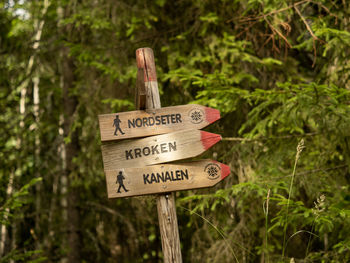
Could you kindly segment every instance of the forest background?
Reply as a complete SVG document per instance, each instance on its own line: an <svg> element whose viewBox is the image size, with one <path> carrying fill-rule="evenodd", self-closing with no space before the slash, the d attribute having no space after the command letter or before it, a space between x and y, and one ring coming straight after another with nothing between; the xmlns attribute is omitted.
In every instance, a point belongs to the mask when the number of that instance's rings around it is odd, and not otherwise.
<svg viewBox="0 0 350 263"><path fill-rule="evenodd" d="M200 158L214 158L231 166L232 174L214 188L177 192L176 200L183 260L189 262L350 262L350 256L350 133L350 53L350 2L345 0L318 0L286 1L272 0L222 1L206 0L155 1L121 0L5 0L0 3L0 215L1 224L0 262L163 262L154 196L108 200L102 162L97 114L134 110L134 94L137 71L135 55L136 48L149 47L154 49L162 106L180 105L194 102L219 109L223 118L206 130L222 134L223 140Z"/></svg>

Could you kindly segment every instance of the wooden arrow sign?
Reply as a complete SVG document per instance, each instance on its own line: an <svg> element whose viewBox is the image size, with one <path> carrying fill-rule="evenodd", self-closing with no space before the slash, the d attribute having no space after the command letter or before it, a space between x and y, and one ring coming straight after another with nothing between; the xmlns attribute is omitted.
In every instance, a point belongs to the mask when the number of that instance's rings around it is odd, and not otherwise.
<svg viewBox="0 0 350 263"><path fill-rule="evenodd" d="M154 135L172 132L177 130L196 129L201 129L221 118L218 110L194 104L190 104L188 105L183 105L143 111L134 111L110 114L99 115L99 121L101 137L101 141L106 141Z"/></svg>
<svg viewBox="0 0 350 263"><path fill-rule="evenodd" d="M211 160L201 160L201 161L179 164L168 164L156 165L139 168L128 168L106 171L106 178L108 197L111 198L126 197L138 195L154 194L157 193L192 189L210 187L215 185L229 175L230 169L227 165Z"/></svg>
<svg viewBox="0 0 350 263"><path fill-rule="evenodd" d="M202 153L221 140L221 136L216 134L198 130L186 130L155 136L153 136L141 139L118 142L113 142L105 143L101 146L104 166L104 170L112 170L121 168L138 167L167 162L194 157Z"/></svg>

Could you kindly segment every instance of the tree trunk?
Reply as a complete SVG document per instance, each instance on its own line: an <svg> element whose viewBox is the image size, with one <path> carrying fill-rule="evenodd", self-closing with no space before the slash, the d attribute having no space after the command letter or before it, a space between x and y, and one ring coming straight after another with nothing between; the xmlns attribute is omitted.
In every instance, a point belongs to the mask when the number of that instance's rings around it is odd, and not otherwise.
<svg viewBox="0 0 350 263"><path fill-rule="evenodd" d="M20 114L24 117L26 109L25 102L26 99L27 89L31 79L30 74L34 65L35 53L30 56L26 70L25 81L21 84L20 89L20 103L19 108ZM33 79L34 88L33 92L34 98L34 113L37 126L39 122L39 77L35 76ZM34 39L33 50L36 51L39 47L43 28L44 24L44 20L42 18L41 22L36 25L37 30ZM7 235L7 230L6 226L2 225L1 227L0 246L0 256L4 255L4 251ZM10 173L9 181L6 193L9 198L12 195L13 189L14 173ZM35 156L37 157L39 153L39 138L36 134L35 141ZM44 6L42 12L43 18L46 13L49 5L49 0L44 0ZM20 137L17 141L18 149L20 149L22 144L22 140ZM22 131L24 128L24 122L21 118L19 125ZM36 207L40 201L40 197L37 193L36 202ZM37 225L39 216L36 216L35 224L36 224L35 230L38 229ZM40 183L38 183L36 187L40 187ZM6 209L7 214L10 209ZM39 212L37 208L37 215L39 215ZM5 215L5 220L7 219L7 215ZM20 167L20 162L18 167ZM40 203L39 206L40 209Z"/></svg>
<svg viewBox="0 0 350 263"><path fill-rule="evenodd" d="M0 250L0 256L1 256L5 255L5 249L6 241L8 237L7 226L4 224L2 224L1 227L1 231ZM9 197L12 195L13 187L14 172L11 172L10 175L8 184L6 192L6 196ZM9 213L9 208L6 208L5 210L5 214L3 218L3 219L5 222L8 218L7 213Z"/></svg>
<svg viewBox="0 0 350 263"><path fill-rule="evenodd" d="M67 181L68 181L66 172L65 172L67 168L66 163L66 147L64 143L64 132L62 128L60 126L59 133L61 137L62 137L59 149L60 155L62 162L62 166L60 170L62 171L59 182L60 186L60 204L62 220L64 222L62 232L64 233L68 233L67 228L68 218L67 211L68 211L67 190L68 186L67 185ZM68 247L67 240L64 238L61 245L63 248ZM67 261L67 257L63 256L65 257L62 257L60 262L62 263L66 263ZM60 124L64 122L64 118L62 114L60 117ZM61 77L61 84L63 90L63 77ZM52 206L51 209L55 209Z"/></svg>
<svg viewBox="0 0 350 263"><path fill-rule="evenodd" d="M35 177L39 178L41 176L40 171L40 137L39 129L40 117L40 111L39 113L40 108L39 83L40 85L39 69L37 69L32 79L33 85L33 112L35 119L35 130L36 128L35 137L35 148L34 152L35 172ZM42 187L42 183L38 182L35 187L36 188L35 207L36 212L35 221L35 233L38 237L41 230L40 222L41 204L41 195L40 195ZM33 47L34 52L39 48L43 29L45 22L44 17L46 13L49 6L49 1L45 0L44 5L42 11L42 20L36 25L37 31L35 35L35 41ZM40 240L36 239L36 248L38 251L41 247Z"/></svg>
<svg viewBox="0 0 350 263"><path fill-rule="evenodd" d="M78 167L73 163L73 158L77 156L79 152L79 148L78 131L76 130L72 132L71 130L78 103L77 97L70 94L74 87L75 75L74 77L75 66L72 59L68 55L68 50L67 48L63 51L62 62L63 86L63 94L64 128L64 138L70 137L70 141L66 146L66 155L65 166L66 164L65 174L68 179L67 207L68 227L68 243L69 247L68 254L68 262L72 263L81 262L81 243L80 220L79 206L80 198L80 194L79 187L72 182L77 178Z"/></svg>

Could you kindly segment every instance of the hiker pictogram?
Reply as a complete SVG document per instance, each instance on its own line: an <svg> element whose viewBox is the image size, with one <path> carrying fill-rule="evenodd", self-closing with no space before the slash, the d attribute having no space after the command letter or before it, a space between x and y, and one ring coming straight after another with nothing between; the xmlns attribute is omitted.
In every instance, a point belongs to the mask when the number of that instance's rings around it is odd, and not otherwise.
<svg viewBox="0 0 350 263"><path fill-rule="evenodd" d="M117 193L121 193L121 188L123 188L125 192L126 192L130 191L126 189L124 185L123 181L125 178L122 173L122 172L121 170L117 176L117 179L116 184L119 184L119 187Z"/></svg>
<svg viewBox="0 0 350 263"><path fill-rule="evenodd" d="M113 127L115 127L115 130L114 135L117 136L117 131L119 130L122 135L125 134L121 129L120 126L121 120L120 120L118 115L116 115L116 118L114 120Z"/></svg>

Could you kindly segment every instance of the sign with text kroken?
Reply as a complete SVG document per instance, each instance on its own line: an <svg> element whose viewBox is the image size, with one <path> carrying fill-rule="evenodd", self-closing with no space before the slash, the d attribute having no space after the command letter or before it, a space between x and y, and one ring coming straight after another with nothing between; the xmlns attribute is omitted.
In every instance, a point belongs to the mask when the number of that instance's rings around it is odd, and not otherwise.
<svg viewBox="0 0 350 263"><path fill-rule="evenodd" d="M153 136L140 139L105 143L101 146L104 166L104 171L124 168L139 167L190 158L199 155L221 140L221 136L220 135L198 130L187 130Z"/></svg>

